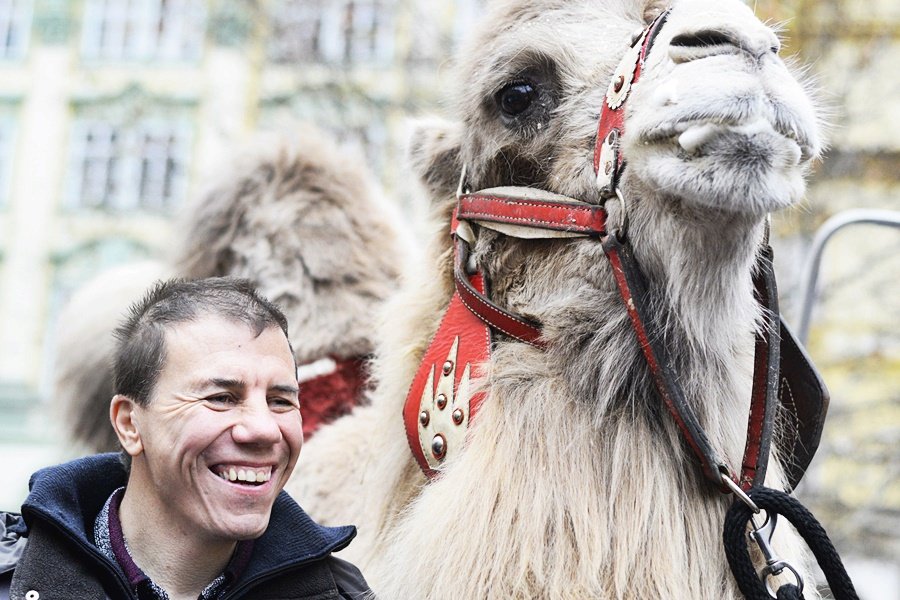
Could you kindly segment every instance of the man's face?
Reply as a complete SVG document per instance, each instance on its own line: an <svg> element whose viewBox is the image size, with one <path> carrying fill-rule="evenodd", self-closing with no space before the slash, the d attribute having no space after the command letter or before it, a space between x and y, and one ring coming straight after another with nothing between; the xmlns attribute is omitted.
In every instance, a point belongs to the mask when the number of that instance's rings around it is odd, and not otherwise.
<svg viewBox="0 0 900 600"><path fill-rule="evenodd" d="M166 333L166 361L148 405L134 408L134 419L139 430L143 452L134 457L129 487L139 477L142 503L149 514L164 520L159 525L173 528L182 534L218 541L252 539L265 532L273 503L295 466L302 444L302 434L295 365L285 334L276 327L267 328L257 337L249 326L214 316L203 316L193 322L179 324Z"/></svg>

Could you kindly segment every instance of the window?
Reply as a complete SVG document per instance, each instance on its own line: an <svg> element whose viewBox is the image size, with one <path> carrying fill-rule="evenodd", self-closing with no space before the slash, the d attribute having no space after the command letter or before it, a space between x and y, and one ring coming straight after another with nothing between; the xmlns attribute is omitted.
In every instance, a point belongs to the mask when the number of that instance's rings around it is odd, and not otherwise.
<svg viewBox="0 0 900 600"><path fill-rule="evenodd" d="M387 123L391 109L390 105L373 100L365 95L363 91L342 86L329 86L324 88L310 87L299 87L291 95L264 99L260 105L262 129L281 130L284 123L299 122L313 123L329 137L341 143L358 148L364 156L367 166L382 175L396 153Z"/></svg>
<svg viewBox="0 0 900 600"><path fill-rule="evenodd" d="M269 51L272 61L284 63L315 62L356 64L386 63L391 60L393 53L396 0L280 0L272 14L272 40Z"/></svg>
<svg viewBox="0 0 900 600"><path fill-rule="evenodd" d="M270 59L276 62L306 62L318 59L319 35L321 21L319 17L321 9L318 2L311 0L294 0L278 3L273 12L271 22L271 40L269 50Z"/></svg>
<svg viewBox="0 0 900 600"><path fill-rule="evenodd" d="M82 57L88 60L160 60L180 61L197 59L200 55L203 43L206 17L203 0L86 0L84 10L84 26L82 40Z"/></svg>
<svg viewBox="0 0 900 600"><path fill-rule="evenodd" d="M29 40L32 16L33 0L0 0L0 59L19 59L24 56Z"/></svg>
<svg viewBox="0 0 900 600"><path fill-rule="evenodd" d="M385 6L392 3L376 0L357 0L346 4L345 23L346 39L345 52L348 59L352 62L385 62L390 60L393 48L393 27L394 7Z"/></svg>
<svg viewBox="0 0 900 600"><path fill-rule="evenodd" d="M350 143L360 148L364 154L368 166L378 173L383 173L386 166L385 161L385 156L389 149L389 141L388 132L381 120L372 120L366 124L354 127L345 133L338 132L338 139L346 143Z"/></svg>
<svg viewBox="0 0 900 600"><path fill-rule="evenodd" d="M160 212L168 212L180 203L185 193L187 169L189 131L186 124L150 122L124 127L99 121L82 121L76 124L73 138L71 180L68 202L70 207L116 210L142 209Z"/></svg>
<svg viewBox="0 0 900 600"><path fill-rule="evenodd" d="M0 208L10 204L8 200L11 192L11 180L13 156L14 126L12 120L0 117Z"/></svg>

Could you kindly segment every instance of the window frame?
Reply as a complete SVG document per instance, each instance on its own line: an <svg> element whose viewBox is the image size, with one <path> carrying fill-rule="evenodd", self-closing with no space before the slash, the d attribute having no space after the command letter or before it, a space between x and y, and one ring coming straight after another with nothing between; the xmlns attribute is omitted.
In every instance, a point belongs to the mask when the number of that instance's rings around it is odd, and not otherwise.
<svg viewBox="0 0 900 600"><path fill-rule="evenodd" d="M81 59L88 62L197 62L202 56L208 19L206 4L203 0L84 0L80 50Z"/></svg>
<svg viewBox="0 0 900 600"><path fill-rule="evenodd" d="M107 119L87 117L76 118L73 124L69 158L69 182L64 204L69 211L142 212L171 214L185 200L190 172L190 151L193 133L190 123L185 118L175 119L145 118L128 124ZM160 162L159 156L148 155L160 146L154 138L164 140L165 150L162 154L163 167L155 169L158 175L161 171L162 185L156 184L161 193L147 195L147 172ZM89 161L99 163L97 179L100 183L86 181L91 177Z"/></svg>
<svg viewBox="0 0 900 600"><path fill-rule="evenodd" d="M6 0L9 4L9 11L0 12L0 37L4 42L0 47L0 60L7 61L21 60L26 56L30 45L34 11L34 0Z"/></svg>

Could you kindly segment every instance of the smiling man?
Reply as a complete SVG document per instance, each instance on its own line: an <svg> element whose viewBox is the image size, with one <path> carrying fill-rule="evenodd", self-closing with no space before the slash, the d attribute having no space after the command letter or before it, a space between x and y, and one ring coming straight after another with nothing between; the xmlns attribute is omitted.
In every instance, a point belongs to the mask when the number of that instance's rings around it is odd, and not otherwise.
<svg viewBox="0 0 900 600"><path fill-rule="evenodd" d="M314 523L282 489L295 466L303 442L296 369L283 314L242 279L218 278L188 282L172 281L159 284L136 306L116 334L119 342L115 366L116 393L110 405L110 418L123 448L123 455L98 455L40 471L32 477L30 494L22 508L24 522L8 526L9 540L28 530L28 544L13 546L20 555L11 580L10 598L136 598L140 600L220 600L243 598L365 598L369 588L356 568L330 554L345 547L356 533L353 527L325 528Z"/></svg>

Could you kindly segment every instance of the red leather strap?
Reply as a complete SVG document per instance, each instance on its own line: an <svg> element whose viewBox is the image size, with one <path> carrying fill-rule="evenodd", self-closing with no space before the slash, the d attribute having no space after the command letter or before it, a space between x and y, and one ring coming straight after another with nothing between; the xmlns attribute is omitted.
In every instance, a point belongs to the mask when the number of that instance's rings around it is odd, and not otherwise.
<svg viewBox="0 0 900 600"><path fill-rule="evenodd" d="M606 96L602 105L595 144L593 163L595 174L600 170L601 149L610 134L614 132L614 145L616 157L612 175L613 190L617 184L624 162L624 155L619 150L624 129L625 108L626 104L624 99L614 108L610 108ZM668 14L668 9L657 17L648 27L644 36L634 42L642 44L640 52L629 81L613 82L612 85L633 86L639 79L642 73L643 64L656 36L666 21ZM622 73L623 78L628 76Z"/></svg>
<svg viewBox="0 0 900 600"><path fill-rule="evenodd" d="M604 142L614 130L617 137L616 144L617 148L624 130L624 126L625 102L616 109L610 109L604 101L601 112L595 144L593 163L594 171L596 174L600 168L601 149ZM617 151L617 163L614 168L620 171L624 160L624 154ZM617 180L616 175L612 179Z"/></svg>
<svg viewBox="0 0 900 600"><path fill-rule="evenodd" d="M722 477L727 476L738 483L745 491L764 481L770 450L779 389L779 319L771 252L767 245L760 250L754 281L757 300L764 309L766 320L763 331L756 338L754 376L746 443L740 476L736 476L714 449L686 397L671 367L671 360L651 314L647 310L646 283L628 245L614 233L603 238L603 247L612 266L615 279L659 396L682 433L684 439L698 460L705 477L725 493L730 489L723 486Z"/></svg>
<svg viewBox="0 0 900 600"><path fill-rule="evenodd" d="M602 206L526 199L477 193L463 194L459 199L457 213L457 220L475 220L516 225L541 229L579 233L599 236L605 232L606 212Z"/></svg>
<svg viewBox="0 0 900 600"><path fill-rule="evenodd" d="M457 295L469 311L490 327L523 342L539 347L543 347L540 325L503 309L487 299L485 295L472 286L464 270L468 256L468 245L464 240L457 238L456 243L456 252L454 272Z"/></svg>

